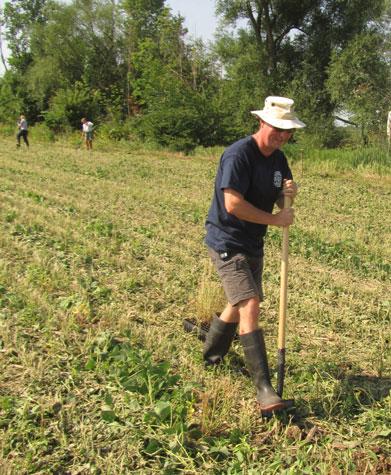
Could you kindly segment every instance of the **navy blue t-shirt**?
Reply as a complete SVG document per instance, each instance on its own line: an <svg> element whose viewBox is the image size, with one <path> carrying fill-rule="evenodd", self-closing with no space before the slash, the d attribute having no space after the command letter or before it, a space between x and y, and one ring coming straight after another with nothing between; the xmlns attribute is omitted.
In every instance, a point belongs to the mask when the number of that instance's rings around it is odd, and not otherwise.
<svg viewBox="0 0 391 475"><path fill-rule="evenodd" d="M254 139L249 136L236 142L226 149L220 160L216 178L214 195L206 222L206 228L207 232L205 242L208 246L218 252L238 251L257 256L263 255L263 239L267 230L267 225L253 223L242 220L227 212L224 202L224 189L230 188L240 193L246 200L259 209L271 213L275 203L280 195L284 179L292 179L292 174L284 154L278 149L268 157L263 156Z"/></svg>

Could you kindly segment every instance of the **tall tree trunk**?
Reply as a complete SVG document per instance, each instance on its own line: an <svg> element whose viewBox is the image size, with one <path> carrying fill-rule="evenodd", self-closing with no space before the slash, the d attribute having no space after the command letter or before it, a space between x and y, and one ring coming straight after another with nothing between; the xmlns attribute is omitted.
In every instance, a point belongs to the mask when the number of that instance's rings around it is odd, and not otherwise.
<svg viewBox="0 0 391 475"><path fill-rule="evenodd" d="M276 45L274 40L273 31L275 21L272 17L270 9L270 1L266 0L261 1L265 26L266 40L266 47L268 59L268 75L272 77L275 73L277 68Z"/></svg>
<svg viewBox="0 0 391 475"><path fill-rule="evenodd" d="M7 65L3 51L3 42L2 35L1 24L0 27L0 54L2 63L5 71L8 71L8 69Z"/></svg>

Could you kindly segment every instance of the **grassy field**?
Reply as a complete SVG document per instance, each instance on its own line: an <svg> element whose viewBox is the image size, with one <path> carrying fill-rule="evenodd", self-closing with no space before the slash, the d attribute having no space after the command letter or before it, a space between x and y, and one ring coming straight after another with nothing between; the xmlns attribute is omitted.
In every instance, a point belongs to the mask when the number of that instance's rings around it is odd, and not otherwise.
<svg viewBox="0 0 391 475"><path fill-rule="evenodd" d="M13 140L0 139L0 474L315 474L386 474L391 472L390 307L391 177L386 159L380 166L369 159L360 163L335 150L333 157L315 158L315 152L289 150L301 194L296 202L296 222L290 233L289 305L285 395L297 399L297 415L261 420L258 415L251 381L241 369L243 362L238 342L221 368L204 370L201 354L202 343L181 329L184 317L206 318L221 306L223 295L209 264L203 242L203 226L211 195L218 155L209 151L189 158L165 152L102 148L91 153L62 144L33 145L30 150L15 150ZM279 285L281 230L269 229L264 279L266 299L261 309L271 365L275 366Z"/></svg>

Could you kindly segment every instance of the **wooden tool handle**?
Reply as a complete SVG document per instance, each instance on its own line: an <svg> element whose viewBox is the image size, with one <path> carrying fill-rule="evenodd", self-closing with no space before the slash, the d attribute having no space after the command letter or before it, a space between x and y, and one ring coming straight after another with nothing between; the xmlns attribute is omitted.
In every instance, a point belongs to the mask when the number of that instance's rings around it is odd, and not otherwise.
<svg viewBox="0 0 391 475"><path fill-rule="evenodd" d="M289 238L289 226L285 226L283 229L281 264L280 289L280 301L279 316L278 339L277 368L277 386L276 391L279 396L282 397L283 391L285 372L285 338L286 324L287 302L287 292L288 270ZM284 196L284 208L287 208L291 206L291 198Z"/></svg>
<svg viewBox="0 0 391 475"><path fill-rule="evenodd" d="M289 242L289 226L285 226L283 229L282 242L281 267L280 296L279 321L278 344L278 349L285 349L285 328L286 324L287 302L287 293L288 271ZM284 208L287 208L291 206L291 200L288 196L284 196Z"/></svg>

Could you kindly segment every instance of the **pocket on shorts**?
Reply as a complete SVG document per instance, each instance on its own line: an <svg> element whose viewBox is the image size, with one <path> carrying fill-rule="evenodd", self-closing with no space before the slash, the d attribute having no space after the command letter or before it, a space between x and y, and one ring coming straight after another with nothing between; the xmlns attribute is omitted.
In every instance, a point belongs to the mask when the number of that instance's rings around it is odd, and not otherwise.
<svg viewBox="0 0 391 475"><path fill-rule="evenodd" d="M235 258L235 254L228 254L223 258L222 259L221 254L214 250L210 248L208 249L209 255L215 267L218 272L223 271L223 272L230 269L235 271L236 267L235 262L234 256Z"/></svg>
<svg viewBox="0 0 391 475"><path fill-rule="evenodd" d="M235 265L235 270L241 270L249 267L248 264L246 257L242 254L239 253L232 257L234 258L232 259Z"/></svg>

